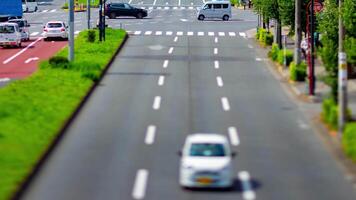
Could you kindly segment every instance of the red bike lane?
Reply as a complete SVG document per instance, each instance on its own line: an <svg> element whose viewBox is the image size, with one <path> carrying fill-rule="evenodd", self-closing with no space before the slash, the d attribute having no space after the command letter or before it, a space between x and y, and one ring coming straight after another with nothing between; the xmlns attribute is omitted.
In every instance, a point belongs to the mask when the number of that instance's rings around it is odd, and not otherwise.
<svg viewBox="0 0 356 200"><path fill-rule="evenodd" d="M0 78L4 78L19 79L24 78L30 75L36 71L38 67L38 63L42 60L48 59L61 49L67 45L67 41L44 41L41 37L22 44L22 48L0 48Z"/></svg>

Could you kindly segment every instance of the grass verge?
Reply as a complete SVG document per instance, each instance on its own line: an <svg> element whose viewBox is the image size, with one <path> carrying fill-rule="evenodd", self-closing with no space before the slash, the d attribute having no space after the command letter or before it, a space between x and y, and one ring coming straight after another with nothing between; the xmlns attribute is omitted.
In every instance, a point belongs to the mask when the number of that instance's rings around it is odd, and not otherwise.
<svg viewBox="0 0 356 200"><path fill-rule="evenodd" d="M351 158L355 163L356 161L356 122L351 122L353 123L348 123L345 128L345 130L342 139L342 144L345 154Z"/></svg>
<svg viewBox="0 0 356 200"><path fill-rule="evenodd" d="M87 41L88 32L86 31L80 33L75 42L75 61L66 65L54 65L47 61L42 62L39 70L33 75L27 79L15 81L4 88L0 89L0 181L0 200L9 199L30 173L56 137L64 125L93 85L114 55L124 39L126 35L125 31L119 30L107 29L106 41L102 43L96 41L91 43ZM65 48L56 55L66 57L68 50Z"/></svg>

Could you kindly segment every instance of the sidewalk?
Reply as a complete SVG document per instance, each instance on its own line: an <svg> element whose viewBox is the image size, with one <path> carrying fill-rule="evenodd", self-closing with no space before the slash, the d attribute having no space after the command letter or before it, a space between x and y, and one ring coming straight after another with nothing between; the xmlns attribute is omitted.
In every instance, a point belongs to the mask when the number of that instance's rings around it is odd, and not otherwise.
<svg viewBox="0 0 356 200"><path fill-rule="evenodd" d="M289 74L289 67L279 67L279 71L282 76L284 80L286 80L290 82L292 89L296 95L302 98L312 100L316 103L320 104L321 109L321 103L323 98L327 98L327 97L330 92L330 87L323 83L319 78L326 74L324 67L319 59L315 59L315 69L316 83L315 96L311 98L308 94L308 86L306 82L293 82L289 81ZM352 111L352 115L353 119L356 119L356 79L348 79L348 106ZM248 38L255 38L256 29L252 29L245 32ZM287 42L287 49L294 50L294 41L288 37ZM269 47L266 49L267 53L271 48Z"/></svg>

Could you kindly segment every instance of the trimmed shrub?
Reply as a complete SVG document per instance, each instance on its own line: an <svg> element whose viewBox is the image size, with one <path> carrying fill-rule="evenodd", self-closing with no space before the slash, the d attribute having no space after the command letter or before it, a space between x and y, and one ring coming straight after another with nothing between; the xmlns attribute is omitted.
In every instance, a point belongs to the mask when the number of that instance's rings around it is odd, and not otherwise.
<svg viewBox="0 0 356 200"><path fill-rule="evenodd" d="M66 57L60 56L53 56L55 57L51 57L48 61L49 64L51 68L57 68L66 69L70 68L70 64L68 59Z"/></svg>
<svg viewBox="0 0 356 200"><path fill-rule="evenodd" d="M329 125L330 125L331 128L335 130L338 126L338 106L335 101L331 98L326 98L328 99L324 99L322 105L322 110L321 117L322 115L322 120ZM351 110L349 109L347 109L346 118L347 121L351 120L352 116Z"/></svg>
<svg viewBox="0 0 356 200"><path fill-rule="evenodd" d="M264 45L268 45L268 46L272 45L273 41L273 34L269 32L266 32L264 36L263 37L263 41Z"/></svg>
<svg viewBox="0 0 356 200"><path fill-rule="evenodd" d="M348 156L354 161L356 162L356 123L354 122L352 123L350 123L346 124L344 132L342 138L342 146L345 153Z"/></svg>
<svg viewBox="0 0 356 200"><path fill-rule="evenodd" d="M96 31L94 30L88 30L87 35L87 41L91 43L95 42L96 36Z"/></svg>
<svg viewBox="0 0 356 200"><path fill-rule="evenodd" d="M288 67L293 60L293 52L291 50L287 49L286 52L286 64ZM278 56L277 60L279 64L284 65L284 49L282 49L278 52Z"/></svg>
<svg viewBox="0 0 356 200"><path fill-rule="evenodd" d="M305 62L302 62L298 65L297 65L293 62L291 62L289 67L290 75L290 79L294 81L305 81L305 77L307 76L307 66Z"/></svg>
<svg viewBox="0 0 356 200"><path fill-rule="evenodd" d="M262 28L260 28L259 31L259 36L258 40L261 42L263 42L265 35L267 32L268 31Z"/></svg>
<svg viewBox="0 0 356 200"><path fill-rule="evenodd" d="M275 42L272 46L271 50L269 51L268 55L273 61L277 61L278 55L279 50L280 50L277 44Z"/></svg>

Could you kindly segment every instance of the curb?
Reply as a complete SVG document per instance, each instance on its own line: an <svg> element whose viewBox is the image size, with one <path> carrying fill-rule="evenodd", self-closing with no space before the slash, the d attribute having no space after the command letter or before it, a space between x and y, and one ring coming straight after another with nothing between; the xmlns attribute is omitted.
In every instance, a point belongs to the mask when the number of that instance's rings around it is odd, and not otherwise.
<svg viewBox="0 0 356 200"><path fill-rule="evenodd" d="M98 81L94 82L94 83L90 88L70 117L69 117L53 140L48 147L35 165L32 170L19 186L17 190L9 199L15 200L19 200L24 194L28 188L30 184L34 179L44 165L46 161L54 150L65 134L66 131L84 106L90 97L102 80L107 71L110 67L116 57L122 49L126 42L129 37L130 36L126 33L125 37L122 42L120 46L116 51L113 56L103 70Z"/></svg>

